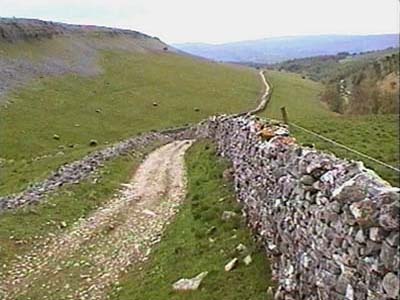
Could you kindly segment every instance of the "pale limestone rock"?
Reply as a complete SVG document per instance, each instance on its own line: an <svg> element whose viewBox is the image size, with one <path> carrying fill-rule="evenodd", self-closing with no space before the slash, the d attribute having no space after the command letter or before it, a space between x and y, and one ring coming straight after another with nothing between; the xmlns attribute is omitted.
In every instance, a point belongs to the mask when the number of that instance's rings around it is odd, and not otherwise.
<svg viewBox="0 0 400 300"><path fill-rule="evenodd" d="M197 290L199 287L202 281L208 274L208 272L203 272L197 275L197 276L190 279L184 278L180 279L176 282L173 285L173 289L179 291L184 291Z"/></svg>
<svg viewBox="0 0 400 300"><path fill-rule="evenodd" d="M228 272L234 269L238 263L238 258L235 258L233 259L226 264L224 268L226 272L227 271Z"/></svg>

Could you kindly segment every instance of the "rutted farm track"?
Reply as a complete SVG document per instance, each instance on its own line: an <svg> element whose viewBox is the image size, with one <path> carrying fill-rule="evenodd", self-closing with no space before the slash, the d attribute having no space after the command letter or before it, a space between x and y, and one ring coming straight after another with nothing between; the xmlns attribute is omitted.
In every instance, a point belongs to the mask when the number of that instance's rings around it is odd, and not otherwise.
<svg viewBox="0 0 400 300"><path fill-rule="evenodd" d="M3 299L37 299L38 296L42 299L105 299L107 289L132 265L146 260L151 250L152 245L158 242L165 226L177 211L179 205L185 197L185 182L183 153L191 145L191 141L177 141L166 145L151 153L138 169L130 184L124 186L118 195L103 207L98 209L86 219L80 221L62 235L48 238L41 244L35 246L31 252L16 260L0 279L0 289L3 293ZM30 289L33 285L42 289L35 289L39 295L30 295Z"/></svg>
<svg viewBox="0 0 400 300"><path fill-rule="evenodd" d="M62 166L46 179L40 182L36 182L21 193L4 196L0 196L0 214L2 211L13 210L28 205L38 203L47 195L57 190L63 186L78 183L103 166L104 162L119 156L144 147L157 140L163 143L174 140L181 140L187 138L195 138L195 128L185 127L162 131L158 133L150 133L140 136L131 138L98 151L93 152L80 160L75 161L66 165ZM263 83L263 92L258 105L255 109L237 114L237 116L242 115L255 114L262 111L266 108L272 92L272 87L266 80L263 70L259 74Z"/></svg>
<svg viewBox="0 0 400 300"><path fill-rule="evenodd" d="M398 192L360 164L339 159L332 155L299 146L284 127L250 116L264 110L270 98L272 86L268 84L263 72L259 72L265 86L259 106L253 110L229 116L215 116L197 125L160 133L160 138L169 143L150 154L129 184L124 184L122 191L97 210L56 236L49 234L47 238L32 245L29 251L4 268L6 272L0 275L0 299L8 300L59 299L107 299L110 291L126 290L133 281L135 291L146 285L142 280L130 280L128 285L118 283L127 270L147 270L145 264L154 244L160 241L163 230L177 211L186 194L183 154L195 138L208 137L217 143L217 152L231 161L237 196L242 204L248 223L260 237L272 261L273 277L277 279L276 298L306 299L366 299L367 295L396 300L399 291L398 268L395 264L397 256L394 245L398 226ZM190 180L189 199L201 201L208 192L207 187L199 194L192 193L193 186L202 187L201 180L193 182L193 163L189 162ZM238 247L236 241L227 253L222 247L219 252L231 259L224 270L229 272L240 260L229 251ZM174 245L181 240L179 230L174 232L178 237L170 247L168 234L164 240L172 251L165 257L169 259L180 252ZM369 253L367 238L383 250ZM370 274L376 269L376 265L384 266L383 273L371 279ZM217 213L209 212L202 220L214 217L221 220L222 209ZM133 150L133 143L120 143L117 148ZM357 264L366 252L372 258L361 265ZM168 283L175 279L177 269L173 269ZM106 157L116 157L120 151L112 151L115 155L103 155L101 161ZM205 213L214 203L197 210ZM275 289L270 286L267 293L270 299ZM149 263L157 262L158 250ZM161 282L157 276L150 289ZM363 225L373 224L378 227L364 229ZM94 171L102 165L96 163L89 171ZM206 230L211 225L206 221L201 228ZM346 264L350 266L347 274L341 266ZM207 245L213 241L203 234ZM151 266L151 270L157 272L159 266ZM60 187L57 175L55 189ZM5 199L12 202L16 200L12 196ZM201 159L194 161L202 168ZM315 274L331 274L316 278ZM362 244L355 249L348 246ZM77 171L81 169L81 164L76 164ZM195 248L203 249L200 242ZM325 257L324 253L336 253ZM203 233L190 231L194 235ZM214 188L222 187L220 182ZM80 182L82 176L73 183ZM337 236L339 243L333 242ZM346 244L341 242L346 236Z"/></svg>
<svg viewBox="0 0 400 300"><path fill-rule="evenodd" d="M10 262L0 274L0 299L5 300L30 299L106 299L107 293L112 286L118 283L119 278L133 266L140 269L140 263L147 260L153 245L159 241L165 227L176 213L186 194L186 181L183 155L192 143L192 140L181 140L190 137L195 138L194 128L186 128L186 131L160 134L160 138L166 141L176 140L153 151L141 165L129 184L124 185L115 197L92 213L85 219L81 219L59 235L52 234L33 245L30 251ZM102 166L102 161L127 152L135 143L129 140L112 147L62 168L43 182L18 195L11 195L2 199L3 203L0 207L11 209L41 201L44 196L55 191L61 186L79 182ZM260 73L265 88L259 104L256 109L242 114L254 114L264 109L269 99L270 89L262 71ZM79 174L73 181L69 180L71 174ZM91 167L87 170L87 164L86 159ZM80 176L81 169L86 171ZM47 191L46 186L52 186ZM99 160L94 160L93 155Z"/></svg>

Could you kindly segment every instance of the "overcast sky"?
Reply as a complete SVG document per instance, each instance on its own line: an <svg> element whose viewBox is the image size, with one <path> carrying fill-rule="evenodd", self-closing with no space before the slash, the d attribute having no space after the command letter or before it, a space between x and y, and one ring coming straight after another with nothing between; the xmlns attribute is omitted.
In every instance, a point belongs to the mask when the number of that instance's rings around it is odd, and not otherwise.
<svg viewBox="0 0 400 300"><path fill-rule="evenodd" d="M399 29L399 0L0 0L0 17L28 17L82 24L91 24L134 29L160 38L169 43L182 42L198 42L219 43L277 36L319 34L362 34L397 33Z"/></svg>

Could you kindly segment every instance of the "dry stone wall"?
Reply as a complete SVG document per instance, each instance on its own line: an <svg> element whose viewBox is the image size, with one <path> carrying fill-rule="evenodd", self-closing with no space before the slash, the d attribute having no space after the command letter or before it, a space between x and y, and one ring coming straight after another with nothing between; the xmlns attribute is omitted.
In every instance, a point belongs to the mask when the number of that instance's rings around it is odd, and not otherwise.
<svg viewBox="0 0 400 300"><path fill-rule="evenodd" d="M400 208L399 189L392 187L358 162L342 160L330 154L299 146L291 136L286 126L261 120L254 116L241 114L234 116L217 116L200 123L196 128L188 127L150 133L123 141L107 148L95 152L78 161L63 166L43 181L35 184L20 194L0 198L0 212L39 202L48 194L65 185L77 183L87 178L103 166L104 162L132 151L139 151L154 142L167 143L173 140L200 137L211 138L216 142L219 154L229 159L232 163L235 187L238 199L243 205L243 211L249 225L263 244L270 259L277 286L275 300L380 300L399 299L399 214Z"/></svg>
<svg viewBox="0 0 400 300"><path fill-rule="evenodd" d="M288 129L284 126L266 122L250 116L221 116L211 118L200 125L197 132L200 136L212 138L217 144L219 154L232 161L235 186L238 199L243 205L243 210L249 224L262 242L271 260L274 275L278 284L275 298L280 299L369 300L399 299L399 190L392 187L358 162L342 160L330 154L299 146L289 134Z"/></svg>
<svg viewBox="0 0 400 300"><path fill-rule="evenodd" d="M73 184L77 184L96 172L99 168L103 167L104 163L117 157L123 155L133 152L139 152L153 143L165 144L174 140L187 139L192 137L195 129L190 127L175 128L158 132L153 132L145 134L125 140L100 150L94 152L81 159L62 166L50 175L49 177L42 181L34 184L21 193L0 197L0 213L4 211L15 209L26 205L35 204L44 199L45 196L56 191L63 186Z"/></svg>

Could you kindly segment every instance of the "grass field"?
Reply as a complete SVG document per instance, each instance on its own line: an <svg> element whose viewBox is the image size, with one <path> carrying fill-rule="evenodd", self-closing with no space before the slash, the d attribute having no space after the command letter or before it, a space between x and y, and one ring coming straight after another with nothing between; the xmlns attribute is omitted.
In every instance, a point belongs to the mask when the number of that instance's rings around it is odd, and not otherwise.
<svg viewBox="0 0 400 300"><path fill-rule="evenodd" d="M88 146L91 139L97 139L100 148L109 143L147 131L198 121L210 115L220 112L238 112L254 107L262 86L255 71L248 69L207 62L171 53L151 52L118 52L104 51L99 57L99 64L104 71L99 75L91 77L73 75L37 79L28 86L8 96L13 103L6 108L0 108L0 195L19 191L33 181L44 177L52 170L62 164L79 158L94 149ZM153 106L152 102L158 102L158 107ZM54 139L53 135L59 135L59 140Z"/></svg>
<svg viewBox="0 0 400 300"><path fill-rule="evenodd" d="M399 167L399 130L398 115L345 116L330 112L318 98L323 86L313 81L302 79L300 75L290 73L274 71L267 71L267 77L274 86L272 98L265 113L260 114L275 119L282 119L280 109L284 105L287 110L290 121L318 133L377 159L395 166ZM399 174L370 161L361 158L331 144L323 141L292 127L292 131L301 143L313 143L319 149L333 152L339 156L363 161L369 167L373 169L385 179L397 186L399 185Z"/></svg>
<svg viewBox="0 0 400 300"><path fill-rule="evenodd" d="M175 220L170 224L161 242L155 248L148 262L140 269L129 271L109 293L110 299L120 300L163 299L221 299L232 300L236 299L269 300L266 296L266 292L271 283L270 269L262 248L254 242L248 229L240 215L240 207L235 199L232 184L222 179L222 172L228 165L216 157L214 147L210 142L201 141L194 144L186 156L188 176L188 191L187 198ZM94 184L90 178L77 186L65 188L38 206L3 214L0 219L0 271L17 256L25 254L43 238L51 234L61 234L72 224L80 218L84 217L111 197L122 183L129 180L141 160L137 157L127 156L107 163L100 175L98 182ZM209 272L198 291L191 293L177 293L172 290L172 283L182 277L192 277L203 271ZM39 299L41 295L41 284L36 284L20 299ZM241 259L237 267L232 272L225 272L224 267L234 256ZM234 211L239 214L228 221L222 221L221 216L224 210ZM246 267L242 260L249 253L253 259L252 263ZM243 253L235 249L240 242L247 248ZM63 297L62 292L57 291L57 296ZM67 228L61 228L64 221ZM64 276L70 276L70 269ZM157 145L152 145L149 151ZM79 262L81 257L75 257Z"/></svg>
<svg viewBox="0 0 400 300"><path fill-rule="evenodd" d="M213 63L165 52L148 51L129 52L101 51L97 63L103 72L95 76L66 75L61 77L48 77L38 78L26 86L8 95L9 105L0 108L0 195L21 191L32 182L45 177L62 164L79 158L92 151L124 138L153 130L193 123L219 112L229 113L247 110L256 106L262 85L255 70ZM64 229L83 217L111 198L122 182L126 182L141 160L134 157L123 157L107 163L101 171L100 181L96 184L88 180L74 186L64 188L39 205L1 214L0 222L0 271L17 256L23 255L49 234L61 234ZM220 222L220 210L231 208L239 211L228 188L219 189L216 181L204 188L212 188L205 204L210 205L210 211L192 213L192 204L185 205L183 212L170 232L166 245L160 247L165 249L181 239L189 241L183 246L188 247L190 257L199 259L198 267L220 263L212 269L206 282L214 278L226 280L225 284L243 281L240 293L253 293L259 295L264 294L268 267L261 252L250 240L250 235L241 221L235 220L230 224L224 224L224 229L214 234L221 242L215 248L209 249L204 257L192 247L208 242L208 236L200 236L201 226ZM227 277L222 268L231 252L223 254L220 250L231 251L239 240L248 245L248 252L253 254L253 264L246 268L242 266ZM181 233L176 239L170 235L200 217L208 220L198 220L197 227ZM228 200L211 208L216 198L230 195ZM209 282L210 294L221 295L215 285ZM30 294L34 298L40 294L40 287L31 289ZM40 54L35 50L30 54L32 60L40 60ZM214 169L210 176L215 176L221 169L221 165L213 165ZM98 146L90 148L89 143L93 139L98 140ZM262 275L264 279L255 281L253 277ZM146 287L154 277L149 275ZM236 231L238 239L230 239ZM20 53L16 51L11 57L17 57ZM238 293L232 291L230 300ZM194 271L195 263L192 269L188 268L187 272ZM62 45L58 43L54 53ZM206 162L210 168L214 162ZM207 152L209 156L214 152ZM215 215L211 216L211 209Z"/></svg>
<svg viewBox="0 0 400 300"><path fill-rule="evenodd" d="M127 274L110 295L112 300L162 300L166 299L175 300L181 299L190 300L215 300L219 299L230 300L248 299L255 300L270 300L266 296L266 292L270 283L270 270L263 251L252 240L250 233L243 220L238 216L228 221L222 221L221 216L224 210L234 211L240 214L240 207L236 201L231 184L222 178L222 172L228 165L217 159L214 146L210 142L201 141L194 144L186 155L186 159L188 175L188 194L187 199L175 221L167 228L167 232L153 253L149 262L144 266L143 270L137 270ZM210 272L197 291L184 293L173 291L172 284L182 277L191 278L204 271ZM224 265L235 257L242 259L246 254L251 254L253 261L248 267L240 260L238 267L229 273L224 270ZM235 249L240 242L248 248L243 254Z"/></svg>

